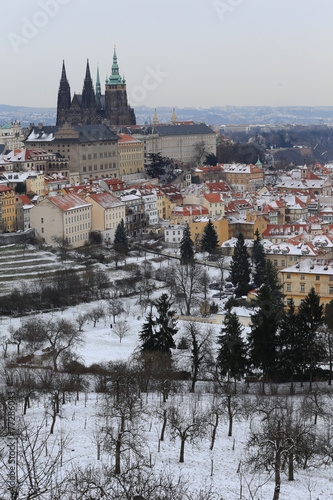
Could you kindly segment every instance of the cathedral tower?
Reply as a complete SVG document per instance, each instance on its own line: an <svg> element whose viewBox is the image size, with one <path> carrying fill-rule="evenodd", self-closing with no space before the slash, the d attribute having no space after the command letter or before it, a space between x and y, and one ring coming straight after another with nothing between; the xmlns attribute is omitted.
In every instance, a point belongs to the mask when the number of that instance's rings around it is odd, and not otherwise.
<svg viewBox="0 0 333 500"><path fill-rule="evenodd" d="M62 73L58 92L57 109L57 116L56 125L60 125L64 123L68 120L68 115L71 104L71 98L70 87L67 79L64 60L63 62Z"/></svg>
<svg viewBox="0 0 333 500"><path fill-rule="evenodd" d="M114 47L113 62L110 77L106 79L105 86L105 118L109 121L111 125L135 125L136 121L134 111L128 104L127 97L126 82L124 77L122 78L119 73L119 68L117 60L116 47Z"/></svg>

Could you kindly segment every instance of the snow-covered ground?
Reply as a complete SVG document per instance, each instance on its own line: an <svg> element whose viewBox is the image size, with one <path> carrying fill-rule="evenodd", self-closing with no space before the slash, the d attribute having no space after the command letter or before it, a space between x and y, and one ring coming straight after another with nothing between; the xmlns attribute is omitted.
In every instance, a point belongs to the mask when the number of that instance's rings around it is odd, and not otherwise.
<svg viewBox="0 0 333 500"><path fill-rule="evenodd" d="M144 453L157 470L167 470L176 478L180 473L193 491L210 486L216 493L215 500L264 500L273 498L274 478L263 474L253 474L242 466L247 454L246 445L250 430L250 419L244 418L235 422L232 438L227 436L227 423L225 419L220 422L213 451L210 451L210 433L193 444L187 442L185 446L185 463L179 464L180 440L172 441L170 431L167 425L165 441L160 443L158 437L161 431L161 422L157 416L157 411L153 411L143 418L142 436L146 442ZM64 450L63 463L65 468L78 467L82 469L93 465L100 469L101 464L114 464L114 455L103 451L99 462L94 435L98 426L102 425L103 419L100 415L104 395L94 392L92 386L87 394L81 394L78 401L73 393L66 396L66 403L61 406L60 417L56 418L55 439L68 434L71 444ZM83 343L75 349L78 359L87 366L96 363L111 361L125 361L130 360L138 345L140 332L146 313L137 302L137 297L123 299L124 312L115 321L126 320L129 330L121 342L111 327L112 320L109 316L99 320L94 328L92 322L83 324ZM295 471L295 481L289 482L283 473L280 500L326 500L333 499L333 470L322 466L317 468ZM210 406L213 396L207 392L207 384L201 381L197 386L197 393L193 395L186 391L182 394L171 394L166 406L177 403L184 408L189 407L193 402L206 413ZM35 425L46 417L45 430L48 434L51 423L50 415L46 415L49 395L44 395L37 399L32 399L25 420ZM42 319L60 317L74 321L80 314L85 314L98 305L107 304L103 301L97 301L56 312L36 315ZM0 317L0 336L6 336L10 329L19 327L21 318ZM159 394L141 394L142 401L152 409L160 407L161 398ZM174 356L179 366L188 369L189 352L175 349ZM124 275L123 270L107 269L114 280ZM213 282L219 278L219 269L207 267ZM178 321L179 330L176 340L176 344L185 329L185 322ZM127 263L141 264L144 257L127 258ZM18 417L23 414L23 404L20 399L17 410ZM3 489L1 498L10 498L4 485L0 485ZM220 325L213 325L215 338L219 334ZM9 346L9 357L14 356L16 347ZM153 298L158 297L163 290L154 290ZM156 268L162 264L152 262ZM223 301L213 299L221 305ZM321 419L317 425L323 426Z"/></svg>

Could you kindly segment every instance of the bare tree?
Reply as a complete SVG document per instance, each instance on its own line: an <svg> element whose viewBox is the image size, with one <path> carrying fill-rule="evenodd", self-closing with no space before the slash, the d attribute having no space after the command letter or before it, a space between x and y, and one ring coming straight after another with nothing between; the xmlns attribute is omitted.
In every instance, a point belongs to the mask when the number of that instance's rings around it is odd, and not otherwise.
<svg viewBox="0 0 333 500"><path fill-rule="evenodd" d="M63 453L70 441L67 436L62 436L61 443L56 439L52 439L45 429L45 420L33 425L27 425L23 419L18 422L18 427L16 439L17 447L17 452L15 456L17 493L20 491L20 497L25 498L28 500L35 498L42 500L53 499L54 489L58 488L60 484L65 482L66 474L59 475ZM7 480L12 464L8 463L8 459L5 460L1 458L0 476L2 485L7 485ZM18 498L18 496L12 496L12 498Z"/></svg>
<svg viewBox="0 0 333 500"><path fill-rule="evenodd" d="M119 322L114 324L113 331L119 338L121 344L122 340L126 335L129 332L130 328L129 324L125 321L127 320L120 320Z"/></svg>
<svg viewBox="0 0 333 500"><path fill-rule="evenodd" d="M196 403L192 401L185 405L179 402L174 404L168 408L168 420L172 439L180 438L181 443L179 460L180 464L184 462L185 443L188 442L194 443L196 440L201 439L206 435L208 421L206 413L199 409Z"/></svg>
<svg viewBox="0 0 333 500"><path fill-rule="evenodd" d="M210 325L203 330L197 323L191 322L186 325L187 338L191 346L191 364L192 366L191 371L192 377L191 392L195 392L195 387L200 371L203 366L212 364L212 341L213 331Z"/></svg>
<svg viewBox="0 0 333 500"><path fill-rule="evenodd" d="M196 264L189 266L183 266L178 262L170 266L170 272L168 278L168 284L170 291L170 293L174 295L180 308L181 312L190 315L193 307L199 305L202 295L202 270L200 266Z"/></svg>
<svg viewBox="0 0 333 500"><path fill-rule="evenodd" d="M74 324L66 320L62 319L59 319L55 321L50 321L46 324L45 337L50 344L53 361L54 370L58 372L58 362L59 358L64 352L69 351L74 347L82 342L82 335Z"/></svg>
<svg viewBox="0 0 333 500"><path fill-rule="evenodd" d="M99 306L94 307L91 311L87 313L87 318L93 322L93 327L96 327L97 322L101 319L105 317L105 310L103 306L101 305L97 305Z"/></svg>
<svg viewBox="0 0 333 500"><path fill-rule="evenodd" d="M108 310L109 314L113 317L113 323L117 322L116 321L116 316L120 315L123 311L123 306L121 302L118 298L114 297L112 297L109 301Z"/></svg>

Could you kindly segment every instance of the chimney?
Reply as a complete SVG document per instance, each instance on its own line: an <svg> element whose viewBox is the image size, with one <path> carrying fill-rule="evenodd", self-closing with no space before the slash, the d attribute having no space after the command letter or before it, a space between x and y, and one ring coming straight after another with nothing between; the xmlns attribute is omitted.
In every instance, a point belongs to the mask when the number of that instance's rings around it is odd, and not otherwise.
<svg viewBox="0 0 333 500"><path fill-rule="evenodd" d="M43 123L38 123L38 129L41 130L43 129Z"/></svg>

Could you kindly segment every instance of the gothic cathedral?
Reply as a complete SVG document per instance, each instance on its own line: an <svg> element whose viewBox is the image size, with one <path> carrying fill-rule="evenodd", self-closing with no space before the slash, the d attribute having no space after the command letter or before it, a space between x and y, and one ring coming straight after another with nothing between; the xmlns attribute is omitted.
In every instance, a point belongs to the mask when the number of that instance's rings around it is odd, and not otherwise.
<svg viewBox="0 0 333 500"><path fill-rule="evenodd" d="M99 70L97 69L96 91L94 91L93 83L90 73L89 62L87 61L86 73L82 93L81 95L75 93L72 99L70 88L66 74L65 65L63 62L62 72L58 94L57 107L57 119L56 123L59 127L65 123L76 125L86 125L100 123L105 123L109 125L136 125L136 120L134 111L128 104L125 78L122 78L119 73L119 67L117 62L116 47L114 50L112 70L111 75L106 79L105 86L105 95L101 95L101 86L99 76Z"/></svg>

